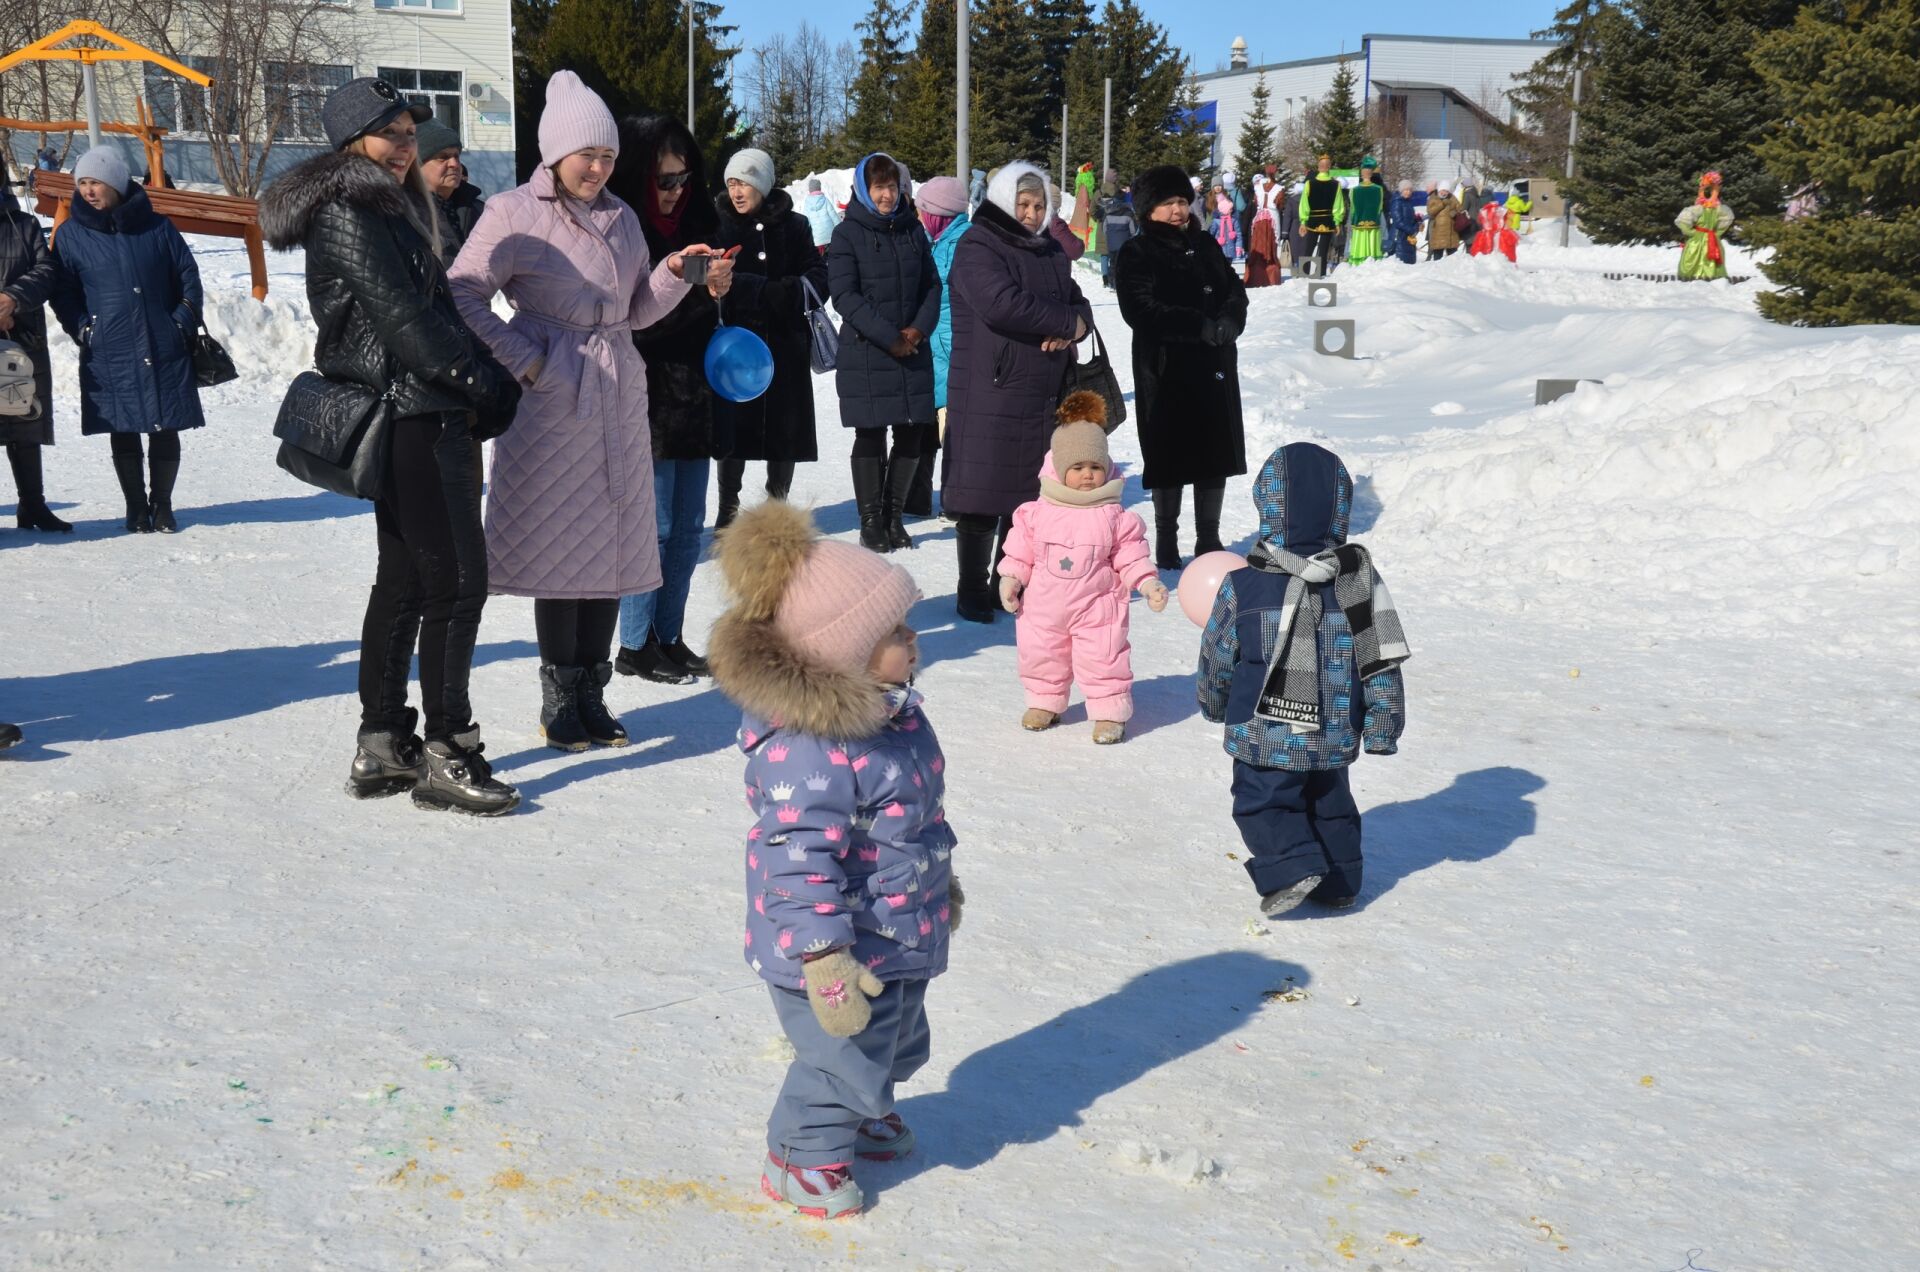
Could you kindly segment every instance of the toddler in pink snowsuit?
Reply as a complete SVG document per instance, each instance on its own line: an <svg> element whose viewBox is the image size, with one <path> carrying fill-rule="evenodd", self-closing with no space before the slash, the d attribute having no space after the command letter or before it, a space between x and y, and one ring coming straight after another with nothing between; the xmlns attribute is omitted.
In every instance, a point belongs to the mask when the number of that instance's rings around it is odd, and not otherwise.
<svg viewBox="0 0 1920 1272"><path fill-rule="evenodd" d="M1017 616L1018 665L1028 704L1022 726L1035 732L1052 726L1067 706L1070 687L1077 680L1085 696L1096 744L1119 743L1132 713L1128 594L1137 587L1155 612L1163 610L1169 594L1156 575L1141 518L1120 505L1123 482L1114 476L1106 440L1104 402L1098 395L1082 391L1070 395L1061 405L1049 455L1041 471L1041 497L1017 508L999 568L1002 606Z"/></svg>

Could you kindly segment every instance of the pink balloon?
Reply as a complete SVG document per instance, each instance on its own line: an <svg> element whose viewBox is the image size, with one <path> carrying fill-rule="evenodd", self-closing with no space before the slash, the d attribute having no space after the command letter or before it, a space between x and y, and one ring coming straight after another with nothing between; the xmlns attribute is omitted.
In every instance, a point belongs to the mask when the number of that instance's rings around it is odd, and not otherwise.
<svg viewBox="0 0 1920 1272"><path fill-rule="evenodd" d="M1204 627L1208 621L1223 581L1229 572L1247 566L1246 559L1239 554L1228 551L1215 551L1198 556L1185 567L1178 583L1177 594L1182 610L1194 624Z"/></svg>

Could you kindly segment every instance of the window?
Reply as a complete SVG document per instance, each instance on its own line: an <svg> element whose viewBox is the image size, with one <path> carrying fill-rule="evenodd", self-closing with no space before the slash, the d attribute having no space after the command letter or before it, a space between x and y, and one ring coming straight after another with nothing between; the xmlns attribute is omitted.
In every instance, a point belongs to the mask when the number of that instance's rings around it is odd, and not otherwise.
<svg viewBox="0 0 1920 1272"><path fill-rule="evenodd" d="M352 79L351 66L292 62L270 62L265 63L265 104L275 140L301 140L324 139L326 134L322 122L322 110L327 93Z"/></svg>
<svg viewBox="0 0 1920 1272"><path fill-rule="evenodd" d="M214 79L214 87L209 88L179 77L151 63L143 67L146 94L156 125L173 133L206 135L210 116L220 132L231 134L237 130L237 111L220 86L231 78L224 74L217 59L204 56L188 56L179 60L192 69Z"/></svg>
<svg viewBox="0 0 1920 1272"><path fill-rule="evenodd" d="M463 72L385 67L377 67L376 74L390 83L412 102L429 107L438 121L464 139L462 124Z"/></svg>
<svg viewBox="0 0 1920 1272"><path fill-rule="evenodd" d="M1393 124L1404 127L1407 123L1409 107L1409 99L1405 94L1383 93L1381 99L1386 116Z"/></svg>
<svg viewBox="0 0 1920 1272"><path fill-rule="evenodd" d="M461 10L461 0L374 0L375 10L402 11L423 11L457 13Z"/></svg>

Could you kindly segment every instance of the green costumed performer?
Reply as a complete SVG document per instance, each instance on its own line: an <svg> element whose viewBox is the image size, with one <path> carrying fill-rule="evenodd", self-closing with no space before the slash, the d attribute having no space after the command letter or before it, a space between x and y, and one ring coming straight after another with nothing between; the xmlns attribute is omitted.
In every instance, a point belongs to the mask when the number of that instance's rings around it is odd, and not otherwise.
<svg viewBox="0 0 1920 1272"><path fill-rule="evenodd" d="M1344 189L1339 179L1331 174L1331 155L1323 153L1318 157L1318 171L1307 181L1300 197L1301 227L1310 245L1305 273L1310 277L1326 277L1335 260L1334 241L1340 227L1345 224L1347 206Z"/></svg>
<svg viewBox="0 0 1920 1272"><path fill-rule="evenodd" d="M1381 227L1385 219L1385 188L1377 174L1378 162L1372 155L1363 159L1359 181L1348 197L1352 229L1349 237L1348 256L1350 263L1381 259L1385 254L1382 243Z"/></svg>
<svg viewBox="0 0 1920 1272"><path fill-rule="evenodd" d="M1727 277L1723 237L1735 225L1732 211L1720 198L1721 174L1710 170L1702 178L1696 203L1684 209L1674 222L1683 236L1684 245L1678 276L1684 280L1713 280Z"/></svg>

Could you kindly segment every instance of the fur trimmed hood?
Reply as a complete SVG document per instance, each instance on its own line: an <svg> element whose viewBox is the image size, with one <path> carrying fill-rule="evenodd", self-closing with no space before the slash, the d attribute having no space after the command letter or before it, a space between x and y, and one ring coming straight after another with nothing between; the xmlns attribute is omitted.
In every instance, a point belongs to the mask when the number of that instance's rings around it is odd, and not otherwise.
<svg viewBox="0 0 1920 1272"><path fill-rule="evenodd" d="M351 151L341 150L309 158L289 169L262 192L258 205L258 219L265 239L274 249L284 251L303 245L315 215L324 206L340 200L385 216L405 218L422 225L430 212L373 161Z"/></svg>
<svg viewBox="0 0 1920 1272"><path fill-rule="evenodd" d="M848 740L864 738L881 731L890 715L883 687L867 675L828 666L796 649L775 624L781 600L818 538L810 514L779 501L769 501L742 513L730 528L718 535L715 557L735 601L714 626L707 654L716 686L745 711L778 728L790 728L816 736Z"/></svg>

